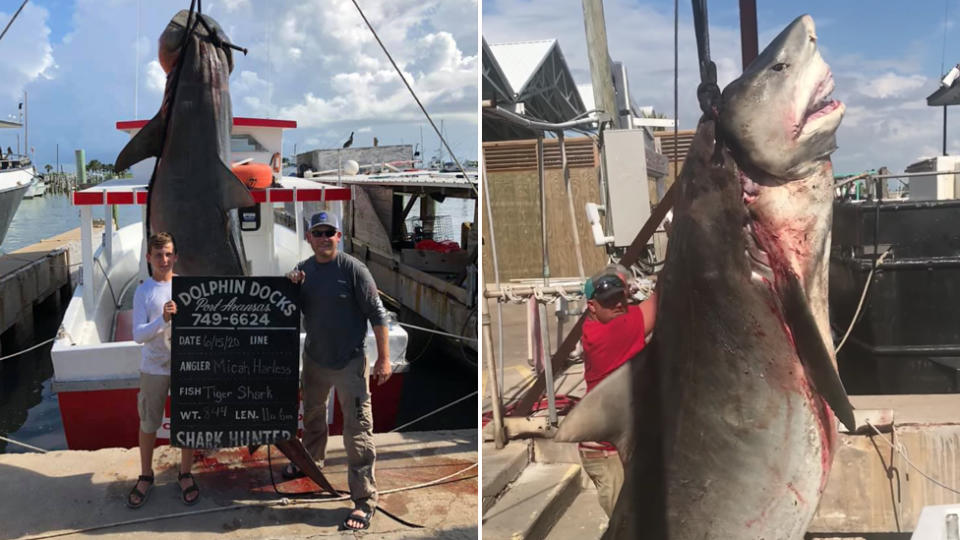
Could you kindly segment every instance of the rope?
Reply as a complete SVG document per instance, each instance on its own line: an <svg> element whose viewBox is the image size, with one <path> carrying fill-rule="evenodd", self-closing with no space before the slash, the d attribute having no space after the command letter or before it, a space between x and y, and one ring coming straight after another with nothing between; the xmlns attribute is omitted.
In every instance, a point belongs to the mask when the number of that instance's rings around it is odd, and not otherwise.
<svg viewBox="0 0 960 540"><path fill-rule="evenodd" d="M417 422L439 412L471 397L477 395L478 391L475 391L458 399L422 416L404 424L389 431L388 433L396 432Z"/></svg>
<svg viewBox="0 0 960 540"><path fill-rule="evenodd" d="M936 485L946 490L956 494L960 494L960 490L951 487L931 477L912 462L910 461L900 443L895 445L886 440L882 435L882 433L870 422L866 420L866 423L880 438L882 440L902 457L906 463L916 470L919 474Z"/></svg>
<svg viewBox="0 0 960 540"><path fill-rule="evenodd" d="M478 340L475 338L471 338L454 334L436 330L423 327L407 323L399 322L398 323L400 326L412 328L426 332L444 336L465 341L477 342Z"/></svg>
<svg viewBox="0 0 960 540"><path fill-rule="evenodd" d="M6 437L0 436L0 440L13 444L17 445L33 450L43 453L48 453L48 450L43 449L35 446L13 440Z"/></svg>
<svg viewBox="0 0 960 540"><path fill-rule="evenodd" d="M454 161L464 177L476 197L480 197L477 189L469 179L467 174L460 162L427 111L415 92L410 85L374 29L357 2L357 0L351 0L365 23L395 69L404 84L412 96Z"/></svg>
<svg viewBox="0 0 960 540"><path fill-rule="evenodd" d="M36 540L66 536L128 525L138 524L175 518L214 513L218 512L259 507L286 506L308 503L319 503L338 502L349 500L349 496L315 499L295 499L285 498L269 501L253 501L222 507L176 513L104 524L81 529L77 529L42 535L27 537L24 540ZM382 495L407 491L433 486L478 466L477 462L450 475L429 482L378 492ZM456 479L456 481L464 480L477 477L473 475Z"/></svg>
<svg viewBox="0 0 960 540"><path fill-rule="evenodd" d="M6 356L0 357L0 361L2 361L21 355L38 348L53 341L57 339L56 335L55 337L46 340L28 348Z"/></svg>
<svg viewBox="0 0 960 540"><path fill-rule="evenodd" d="M113 289L111 281L108 275L99 258L94 258L94 261L101 270L104 275L106 283L113 299L115 308L120 308L120 302L115 293ZM91 282L90 287L94 286Z"/></svg>
<svg viewBox="0 0 960 540"><path fill-rule="evenodd" d="M890 252L889 248L876 260L874 265L871 269L869 273L857 307L854 315L848 328L841 341L837 346L834 353L837 355L845 343L858 319L870 286L875 271Z"/></svg>

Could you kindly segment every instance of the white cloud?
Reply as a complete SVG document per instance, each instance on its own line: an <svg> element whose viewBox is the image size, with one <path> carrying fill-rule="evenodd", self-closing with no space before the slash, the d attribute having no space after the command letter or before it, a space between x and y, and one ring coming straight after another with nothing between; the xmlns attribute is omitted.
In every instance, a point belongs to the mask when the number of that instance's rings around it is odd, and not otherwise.
<svg viewBox="0 0 960 540"><path fill-rule="evenodd" d="M149 90L162 93L165 87L167 76L158 60L153 60L148 63L146 69L145 87Z"/></svg>
<svg viewBox="0 0 960 540"><path fill-rule="evenodd" d="M927 78L917 75L902 76L891 72L887 72L877 77L865 80L858 91L868 97L883 99L888 98L903 97L912 91L923 87L928 82Z"/></svg>
<svg viewBox="0 0 960 540"><path fill-rule="evenodd" d="M12 102L16 105L17 100L22 100L24 87L31 82L40 79L49 79L55 76L55 62L49 41L50 29L47 24L49 13L45 8L28 4L21 12L4 37L3 46L4 53L3 62L0 62L0 78L3 82L1 95L6 103L0 103L0 108L5 108ZM8 22L14 13L0 12L0 21Z"/></svg>

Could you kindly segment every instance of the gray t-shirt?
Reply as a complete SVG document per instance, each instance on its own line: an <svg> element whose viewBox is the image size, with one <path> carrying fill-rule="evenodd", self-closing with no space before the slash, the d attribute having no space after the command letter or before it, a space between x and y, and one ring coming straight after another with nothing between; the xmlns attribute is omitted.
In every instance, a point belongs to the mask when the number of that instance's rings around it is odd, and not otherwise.
<svg viewBox="0 0 960 540"><path fill-rule="evenodd" d="M312 257L301 262L298 266L305 274L300 293L300 306L303 314L306 336L304 348L304 357L327 369L342 369L350 360L363 352L368 320L372 326L385 326L387 316L371 274L365 265L350 255L339 251L331 262L321 264Z"/></svg>

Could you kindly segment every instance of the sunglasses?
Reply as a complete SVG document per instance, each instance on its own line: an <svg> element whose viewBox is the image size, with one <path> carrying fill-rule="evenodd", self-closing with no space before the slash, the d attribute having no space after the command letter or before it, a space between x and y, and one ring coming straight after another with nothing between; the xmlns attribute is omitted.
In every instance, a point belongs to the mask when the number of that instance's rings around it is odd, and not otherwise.
<svg viewBox="0 0 960 540"><path fill-rule="evenodd" d="M318 238L322 237L331 238L335 236L338 231L330 229L325 230L311 230L310 233L313 237Z"/></svg>
<svg viewBox="0 0 960 540"><path fill-rule="evenodd" d="M611 309L617 307L618 305L627 301L627 296L625 291L621 291L620 294L616 294L613 296L603 299L599 299L595 300L604 308Z"/></svg>

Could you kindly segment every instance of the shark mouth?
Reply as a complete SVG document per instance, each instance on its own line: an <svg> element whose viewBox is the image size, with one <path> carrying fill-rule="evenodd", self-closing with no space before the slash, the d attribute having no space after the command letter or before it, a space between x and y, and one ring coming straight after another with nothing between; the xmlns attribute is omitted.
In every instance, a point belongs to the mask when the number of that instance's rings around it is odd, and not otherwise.
<svg viewBox="0 0 960 540"><path fill-rule="evenodd" d="M800 131L801 134L812 131L821 124L818 120L824 119L839 110L843 110L843 105L840 101L833 99L830 95L836 86L832 74L828 69L825 76L820 82L815 90L811 95L810 100L804 113L804 117Z"/></svg>

